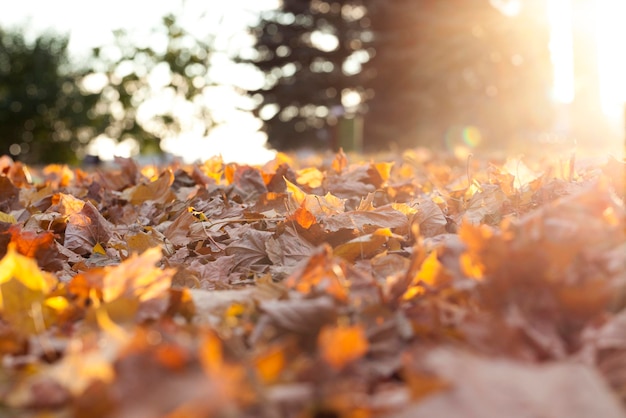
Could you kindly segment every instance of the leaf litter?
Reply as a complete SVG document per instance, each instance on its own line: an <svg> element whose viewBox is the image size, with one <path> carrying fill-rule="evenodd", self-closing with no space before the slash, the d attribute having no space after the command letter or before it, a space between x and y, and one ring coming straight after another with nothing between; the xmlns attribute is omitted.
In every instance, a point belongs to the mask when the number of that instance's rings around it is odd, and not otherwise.
<svg viewBox="0 0 626 418"><path fill-rule="evenodd" d="M226 164L218 156L201 164L139 167L132 160L117 158L111 168L90 172L58 165L37 169L2 157L0 168L0 415L32 417L324 417L512 416L626 417L626 255L625 162L614 159L579 160L568 165L523 159L461 161L425 150L410 150L390 161L352 161L341 151L329 160L304 165L284 153L262 167Z"/></svg>

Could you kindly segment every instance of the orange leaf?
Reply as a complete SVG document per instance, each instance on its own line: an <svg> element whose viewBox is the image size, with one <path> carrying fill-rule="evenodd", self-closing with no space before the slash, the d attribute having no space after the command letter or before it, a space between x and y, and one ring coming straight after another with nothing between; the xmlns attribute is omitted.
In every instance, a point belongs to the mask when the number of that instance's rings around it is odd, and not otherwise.
<svg viewBox="0 0 626 418"><path fill-rule="evenodd" d="M255 360L255 364L256 370L261 380L266 384L270 384L276 381L284 368L286 363L284 348L279 346L275 346L270 348L257 356Z"/></svg>
<svg viewBox="0 0 626 418"><path fill-rule="evenodd" d="M340 370L350 363L364 356L367 352L369 344L362 326L360 325L352 326L326 326L322 328L318 337L318 348L324 361L336 370Z"/></svg>
<svg viewBox="0 0 626 418"><path fill-rule="evenodd" d="M383 181L383 182L387 182L389 179L391 174L391 170L394 164L394 162L379 162L381 163L376 163L372 164L380 176Z"/></svg>
<svg viewBox="0 0 626 418"><path fill-rule="evenodd" d="M309 229L312 225L316 223L316 219L314 215L306 209L300 206L290 218L291 218L297 222L301 227L305 229Z"/></svg>
<svg viewBox="0 0 626 418"><path fill-rule="evenodd" d="M332 162L332 168L335 172L340 173L347 167L348 163L347 157L346 156L342 148L340 148L340 149L335 156L334 160Z"/></svg>

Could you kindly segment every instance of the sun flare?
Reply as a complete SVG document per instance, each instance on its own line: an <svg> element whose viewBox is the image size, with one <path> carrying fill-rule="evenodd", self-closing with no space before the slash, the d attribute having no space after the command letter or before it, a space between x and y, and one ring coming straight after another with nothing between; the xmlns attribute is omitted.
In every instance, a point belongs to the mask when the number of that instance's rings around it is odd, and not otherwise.
<svg viewBox="0 0 626 418"><path fill-rule="evenodd" d="M626 2L613 0L596 0L592 2L588 1L587 5L591 6L592 14L588 16L588 25L593 29L589 36L593 36L597 49L597 57L586 57L591 60L597 60L600 89L600 96L604 113L611 116L621 115L626 99L626 56L623 52L626 38L626 26L622 23L626 15ZM578 8L586 2L568 0L548 0L548 12L551 28L551 39L550 46L553 63L555 81L553 88L553 96L556 101L562 103L570 103L574 100L576 77L574 70L573 23L573 9L575 4Z"/></svg>
<svg viewBox="0 0 626 418"><path fill-rule="evenodd" d="M616 111L621 113L626 101L626 55L624 47L626 40L626 26L623 21L626 17L626 2L613 0L597 0L597 33L600 85L603 110L609 115Z"/></svg>

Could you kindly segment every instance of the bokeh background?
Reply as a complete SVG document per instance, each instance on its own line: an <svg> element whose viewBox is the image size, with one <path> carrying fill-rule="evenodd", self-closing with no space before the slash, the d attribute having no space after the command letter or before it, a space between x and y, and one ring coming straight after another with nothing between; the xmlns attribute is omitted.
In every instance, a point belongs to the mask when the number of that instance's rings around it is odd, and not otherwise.
<svg viewBox="0 0 626 418"><path fill-rule="evenodd" d="M24 0L5 7L0 17L0 153L33 164L57 162L81 163L89 155L108 161L116 155L162 160L173 155L191 163L220 153L227 162L260 163L272 158L274 150L311 151L343 149L370 152L422 146L449 150L460 155L481 149L531 152L555 149L623 153L626 88L626 58L622 45L625 38L626 2L610 0L242 0L119 1L99 2Z"/></svg>

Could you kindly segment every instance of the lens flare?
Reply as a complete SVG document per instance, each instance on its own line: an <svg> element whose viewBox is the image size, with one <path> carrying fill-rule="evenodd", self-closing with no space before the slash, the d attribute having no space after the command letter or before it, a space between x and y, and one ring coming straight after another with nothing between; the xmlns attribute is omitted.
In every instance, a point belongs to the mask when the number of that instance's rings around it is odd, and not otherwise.
<svg viewBox="0 0 626 418"><path fill-rule="evenodd" d="M469 125L467 126L460 126L451 126L447 131L445 137L445 144L448 151L449 151L462 160L472 153L472 150L480 145L482 141L482 135L480 131L477 127Z"/></svg>
<svg viewBox="0 0 626 418"><path fill-rule="evenodd" d="M468 126L463 129L463 142L468 146L472 148L479 146L482 141L482 136L479 129L473 126Z"/></svg>

